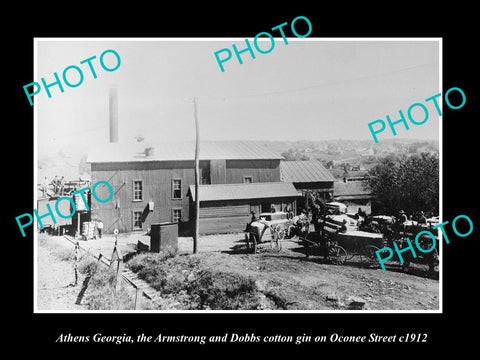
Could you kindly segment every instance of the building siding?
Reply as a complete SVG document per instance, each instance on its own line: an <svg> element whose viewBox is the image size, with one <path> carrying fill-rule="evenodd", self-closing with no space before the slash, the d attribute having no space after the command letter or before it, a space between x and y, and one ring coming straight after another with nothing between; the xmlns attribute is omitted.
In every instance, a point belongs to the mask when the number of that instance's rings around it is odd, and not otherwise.
<svg viewBox="0 0 480 360"><path fill-rule="evenodd" d="M263 209L264 212L268 212L271 204L279 211L285 210L287 206L295 210L296 204L296 197L284 197L286 198L262 199L250 199L230 201L204 201L200 202L199 231L200 235L235 232L241 232L245 230L247 224L251 218L250 211L255 211L257 215L262 212L262 205L268 209Z"/></svg>
<svg viewBox="0 0 480 360"><path fill-rule="evenodd" d="M243 183L244 181L244 177L252 177L253 182L280 182L280 160L257 160L253 161L243 160L226 160L226 184Z"/></svg>
<svg viewBox="0 0 480 360"><path fill-rule="evenodd" d="M112 186L114 193L112 199L104 203L92 200L92 216L99 218L104 222L104 231L109 234L116 228L121 232L129 232L133 230L133 211L142 211L143 217L142 231L146 231L152 223L167 222L172 221L172 209L182 209L181 222L188 222L190 218L190 204L187 195L189 185L194 184L194 161L154 161L150 162L91 163L92 185L100 181L106 181ZM223 174L226 183L243 183L245 176L251 176L254 182L273 182L280 181L280 160L265 160L215 160L213 167L211 161L205 160L200 161L200 169L202 174L210 174L210 184L221 183ZM133 200L133 180L142 180L143 197L140 201ZM181 179L181 199L172 199L172 179ZM96 195L101 199L106 199L110 195L107 187L99 184L96 188ZM154 202L154 209L150 210L148 206L149 202Z"/></svg>

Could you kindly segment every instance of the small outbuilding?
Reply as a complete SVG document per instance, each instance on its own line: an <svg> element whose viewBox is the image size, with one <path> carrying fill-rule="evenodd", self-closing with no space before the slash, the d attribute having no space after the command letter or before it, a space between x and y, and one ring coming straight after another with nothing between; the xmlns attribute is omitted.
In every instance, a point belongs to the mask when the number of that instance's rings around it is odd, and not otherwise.
<svg viewBox="0 0 480 360"><path fill-rule="evenodd" d="M334 201L344 203L347 207L347 213L357 213L359 209L363 210L366 214L370 214L372 210L371 203L372 196L371 191L368 187L366 181L355 179L355 181L349 181L348 178L343 181L336 181L334 184Z"/></svg>
<svg viewBox="0 0 480 360"><path fill-rule="evenodd" d="M316 160L309 160L305 161L280 161L280 175L282 181L292 183L299 193L303 198L303 200L298 202L299 208L306 208L310 207L308 194L315 193L316 197L321 199L326 202L332 200L334 189L334 183L335 179L331 173L324 167L320 161Z"/></svg>
<svg viewBox="0 0 480 360"><path fill-rule="evenodd" d="M264 183L199 185L199 191L200 197L199 234L208 234L238 232L245 230L247 224L250 220L252 210L257 214L264 212L270 212L272 207L277 211L284 211L289 207L296 213L296 200L299 195L293 184L281 182L269 182ZM191 212L190 218L193 219L195 206L193 205L196 200L195 187L191 185L188 192Z"/></svg>

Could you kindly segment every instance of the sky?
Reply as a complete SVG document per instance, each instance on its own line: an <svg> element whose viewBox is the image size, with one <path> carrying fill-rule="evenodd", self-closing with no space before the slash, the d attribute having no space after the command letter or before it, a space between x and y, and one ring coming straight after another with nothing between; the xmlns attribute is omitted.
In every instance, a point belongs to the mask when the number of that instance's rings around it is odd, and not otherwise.
<svg viewBox="0 0 480 360"><path fill-rule="evenodd" d="M35 79L39 84L42 77L48 84L54 81L54 71L61 77L66 66L75 65L83 69L84 81L76 88L65 86L62 94L56 85L50 88L53 97L48 98L44 89L34 97L35 105L38 155L47 154L72 145L88 147L96 143L108 142L108 91L113 86L118 88L119 142L130 142L140 135L152 142L195 140L193 98L196 97L201 140L309 140L354 139L374 141L367 124L390 115L392 120L398 120L400 108L406 115L410 104L419 103L440 92L440 44L435 38L416 41L409 39L384 41L307 38L302 39L288 38L288 45L279 37L272 51L262 55L254 49L256 58L252 59L248 52L242 53L243 65L234 56L223 64L226 72L221 72L214 55L216 51L236 45L240 49L245 48L245 39L116 39L62 39L37 39ZM411 125L408 131L401 124L396 126L398 137L414 139L439 139L439 117L431 103L428 107L430 117L424 125ZM99 64L100 54L109 49L115 50L121 58L121 64L116 71L106 72ZM95 55L93 65L98 77L94 79L87 65L79 62ZM378 136L379 141L394 137L388 128ZM108 67L116 64L111 53L104 57ZM75 71L69 71L70 81L76 82ZM259 45L268 50L269 39ZM414 112L421 120L424 114Z"/></svg>

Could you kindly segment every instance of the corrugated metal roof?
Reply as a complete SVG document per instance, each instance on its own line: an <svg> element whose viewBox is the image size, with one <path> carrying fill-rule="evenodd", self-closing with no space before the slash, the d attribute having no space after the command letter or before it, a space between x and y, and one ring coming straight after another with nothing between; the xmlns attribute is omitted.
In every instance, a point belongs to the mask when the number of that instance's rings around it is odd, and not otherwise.
<svg viewBox="0 0 480 360"><path fill-rule="evenodd" d="M188 142L154 143L137 142L135 143L111 143L99 144L91 148L86 163L136 162L161 161L175 161L194 160L195 148L195 142ZM218 159L235 160L272 159L284 159L281 155L253 141L204 141L200 143L200 151L199 158L202 160L214 160ZM153 148L153 153L149 156L145 156L145 148L150 144Z"/></svg>
<svg viewBox="0 0 480 360"><path fill-rule="evenodd" d="M353 181L349 182L337 181L334 184L334 192L333 190L334 197L342 196L365 195L370 195L371 191L365 187L368 183L365 181Z"/></svg>
<svg viewBox="0 0 480 360"><path fill-rule="evenodd" d="M361 200L368 199L372 199L373 197L372 195L366 194L358 194L356 195L346 195L334 196L334 199L338 201Z"/></svg>
<svg viewBox="0 0 480 360"><path fill-rule="evenodd" d="M245 199L270 198L285 197L295 197L299 195L293 184L284 182L273 182L269 183L234 184L199 185L200 201L234 200ZM189 190L194 201L196 198L194 185L190 185Z"/></svg>
<svg viewBox="0 0 480 360"><path fill-rule="evenodd" d="M281 177L282 181L289 182L297 183L306 182L331 182L335 181L333 175L322 165L320 161L314 160L310 160L308 161L281 161L280 166L281 173Z"/></svg>

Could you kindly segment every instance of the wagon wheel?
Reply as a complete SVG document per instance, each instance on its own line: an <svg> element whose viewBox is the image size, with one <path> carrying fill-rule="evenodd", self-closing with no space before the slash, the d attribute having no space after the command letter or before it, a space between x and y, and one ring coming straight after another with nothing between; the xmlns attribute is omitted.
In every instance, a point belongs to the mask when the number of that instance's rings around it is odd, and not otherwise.
<svg viewBox="0 0 480 360"><path fill-rule="evenodd" d="M366 265L370 265L371 266L375 264L379 264L378 259L376 253L379 249L377 246L371 245L366 245L364 251L362 254L362 260Z"/></svg>
<svg viewBox="0 0 480 360"><path fill-rule="evenodd" d="M439 256L438 251L435 247L434 250L432 252L433 262L433 266L435 266L439 265Z"/></svg>
<svg viewBox="0 0 480 360"><path fill-rule="evenodd" d="M354 255L358 255L356 253L352 251L352 252L347 253L346 259L344 259L349 261L351 260L356 256Z"/></svg>
<svg viewBox="0 0 480 360"><path fill-rule="evenodd" d="M328 257L331 262L336 265L340 265L344 264L348 256L348 254L346 250L342 247L338 245L332 245L328 250Z"/></svg>
<svg viewBox="0 0 480 360"><path fill-rule="evenodd" d="M358 248L358 242L355 242L351 248L349 246L349 252L348 250L347 255L346 260L348 261L352 260L356 255L359 255Z"/></svg>
<svg viewBox="0 0 480 360"><path fill-rule="evenodd" d="M426 262L428 266L428 272L430 276L433 276L435 267L438 265L439 265L439 258L438 251L435 247L431 252L425 255L427 260Z"/></svg>

